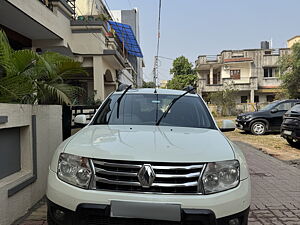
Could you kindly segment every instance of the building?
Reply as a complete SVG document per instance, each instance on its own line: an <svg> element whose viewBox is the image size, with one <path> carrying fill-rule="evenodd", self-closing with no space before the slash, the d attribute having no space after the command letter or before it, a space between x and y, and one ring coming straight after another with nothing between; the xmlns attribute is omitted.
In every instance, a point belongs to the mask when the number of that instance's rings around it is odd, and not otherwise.
<svg viewBox="0 0 300 225"><path fill-rule="evenodd" d="M27 48L35 50L38 52L53 51L72 57L81 62L88 72L89 76L84 75L80 76L76 75L67 77L67 82L81 87L86 90L85 94L78 96L79 103L85 103L91 98L103 100L110 92L114 91L122 80L122 74L127 73L131 76L137 76L134 67L129 60L131 53L126 42L118 32L114 32L109 22L112 18L111 14L101 0L90 1L82 0L2 0L0 6L0 28L5 31L11 44L14 49L23 49Z"/></svg>
<svg viewBox="0 0 300 225"><path fill-rule="evenodd" d="M290 48L296 43L299 43L300 41L300 35L296 36L295 36L287 41L287 47Z"/></svg>
<svg viewBox="0 0 300 225"><path fill-rule="evenodd" d="M130 25L132 29L139 44L140 44L140 31L139 16L139 12L137 8L130 10L113 10L112 13L114 19L119 22ZM135 70L136 74L136 82L138 87L142 87L143 77L143 71L144 63L143 58L137 57L132 55L128 57L128 59L133 66ZM125 82L125 79L123 83L129 83L127 82L129 81Z"/></svg>
<svg viewBox="0 0 300 225"><path fill-rule="evenodd" d="M285 48L279 49L269 49L269 42L261 42L261 49L229 50L225 50L216 56L209 56L205 55L199 56L196 62L196 70L199 78L198 85L198 92L203 95L204 99L210 93L216 92L224 89L228 84L238 91L236 98L237 103L249 103L259 102L261 103L270 102L274 100L276 94L280 91L279 87L281 83L278 76L279 72L278 67L278 63L279 57L285 54L289 54L290 50Z"/></svg>
<svg viewBox="0 0 300 225"><path fill-rule="evenodd" d="M167 88L168 80L161 80L160 83L159 87L165 89Z"/></svg>

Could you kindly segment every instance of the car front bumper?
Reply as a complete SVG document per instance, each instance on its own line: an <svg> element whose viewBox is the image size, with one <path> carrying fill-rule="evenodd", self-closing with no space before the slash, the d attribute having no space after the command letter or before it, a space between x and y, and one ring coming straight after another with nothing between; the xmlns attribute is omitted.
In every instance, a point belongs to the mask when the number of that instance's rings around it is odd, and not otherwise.
<svg viewBox="0 0 300 225"><path fill-rule="evenodd" d="M236 119L236 127L241 130L248 131L250 130L250 126L251 120L246 120Z"/></svg>
<svg viewBox="0 0 300 225"><path fill-rule="evenodd" d="M115 218L110 218L110 206L112 201L138 202L145 203L178 204L181 208L181 217L182 221L203 221L202 225L228 225L228 221L233 218L239 218L241 225L247 224L243 222L248 216L248 211L250 204L251 193L250 180L249 178L240 182L239 186L233 189L219 193L208 195L187 195L165 194L148 194L136 193L114 192L94 190L87 190L75 187L64 182L58 179L56 173L50 170L48 178L47 197L49 200L49 215L55 219L53 213L56 209L60 209L68 215L69 220L75 220L78 225L81 219L94 217L85 215L96 212L100 220L106 220L101 223L97 222L81 223L84 224L109 224L110 220L119 220ZM69 225L66 221L60 224ZM123 223L126 224L135 224L133 223ZM115 222L114 224L122 224ZM209 220L209 223L204 222Z"/></svg>

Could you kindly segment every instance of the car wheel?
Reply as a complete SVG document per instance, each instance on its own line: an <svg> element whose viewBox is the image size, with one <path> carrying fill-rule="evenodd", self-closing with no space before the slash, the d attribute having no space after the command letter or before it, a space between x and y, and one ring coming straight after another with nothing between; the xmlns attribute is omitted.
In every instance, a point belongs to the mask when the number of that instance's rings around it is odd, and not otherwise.
<svg viewBox="0 0 300 225"><path fill-rule="evenodd" d="M290 145L291 146L296 148L300 147L300 145L299 141L292 139L286 139L287 141Z"/></svg>
<svg viewBox="0 0 300 225"><path fill-rule="evenodd" d="M261 135L265 134L266 130L266 124L262 122L258 121L256 122L254 122L251 126L251 133L255 135Z"/></svg>

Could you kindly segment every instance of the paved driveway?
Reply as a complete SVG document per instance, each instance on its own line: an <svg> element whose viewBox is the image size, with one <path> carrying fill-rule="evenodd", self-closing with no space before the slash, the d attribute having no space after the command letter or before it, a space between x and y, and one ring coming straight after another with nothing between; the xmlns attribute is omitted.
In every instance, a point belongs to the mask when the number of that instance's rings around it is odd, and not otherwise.
<svg viewBox="0 0 300 225"><path fill-rule="evenodd" d="M242 143L237 143L244 152L249 166L252 183L252 203L249 221L249 225L266 225L264 224L280 225L284 224L289 225L300 225L300 170L261 152L246 144Z"/></svg>
<svg viewBox="0 0 300 225"><path fill-rule="evenodd" d="M249 221L249 225L300 225L300 170L261 152L246 144L240 142L236 142L244 152L249 166L252 182L252 203ZM42 206L35 210L21 225L32 225L34 224L39 225L46 224L46 206Z"/></svg>

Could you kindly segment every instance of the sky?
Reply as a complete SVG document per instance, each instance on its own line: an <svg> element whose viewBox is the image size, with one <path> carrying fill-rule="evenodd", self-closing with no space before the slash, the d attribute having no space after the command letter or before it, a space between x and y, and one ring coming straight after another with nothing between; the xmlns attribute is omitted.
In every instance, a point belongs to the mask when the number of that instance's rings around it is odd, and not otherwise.
<svg viewBox="0 0 300 225"><path fill-rule="evenodd" d="M162 5L160 51L159 55L167 58L174 59L179 56L183 55L188 58L193 64L199 55L217 55L223 50L239 49L260 48L260 42L266 40L272 40L273 48L284 48L288 39L296 35L300 35L300 28L299 24L300 18L300 0L252 0L250 1L242 0L162 0ZM149 81L154 79L152 73L154 62L154 57L156 53L158 14L158 4L159 0L105 0L111 10L120 9L127 9L138 8L140 13L140 24L141 46L144 55L144 59L146 66L144 70L144 80ZM159 80L167 80L172 78L169 71L172 64L172 60L160 58L159 69Z"/></svg>

